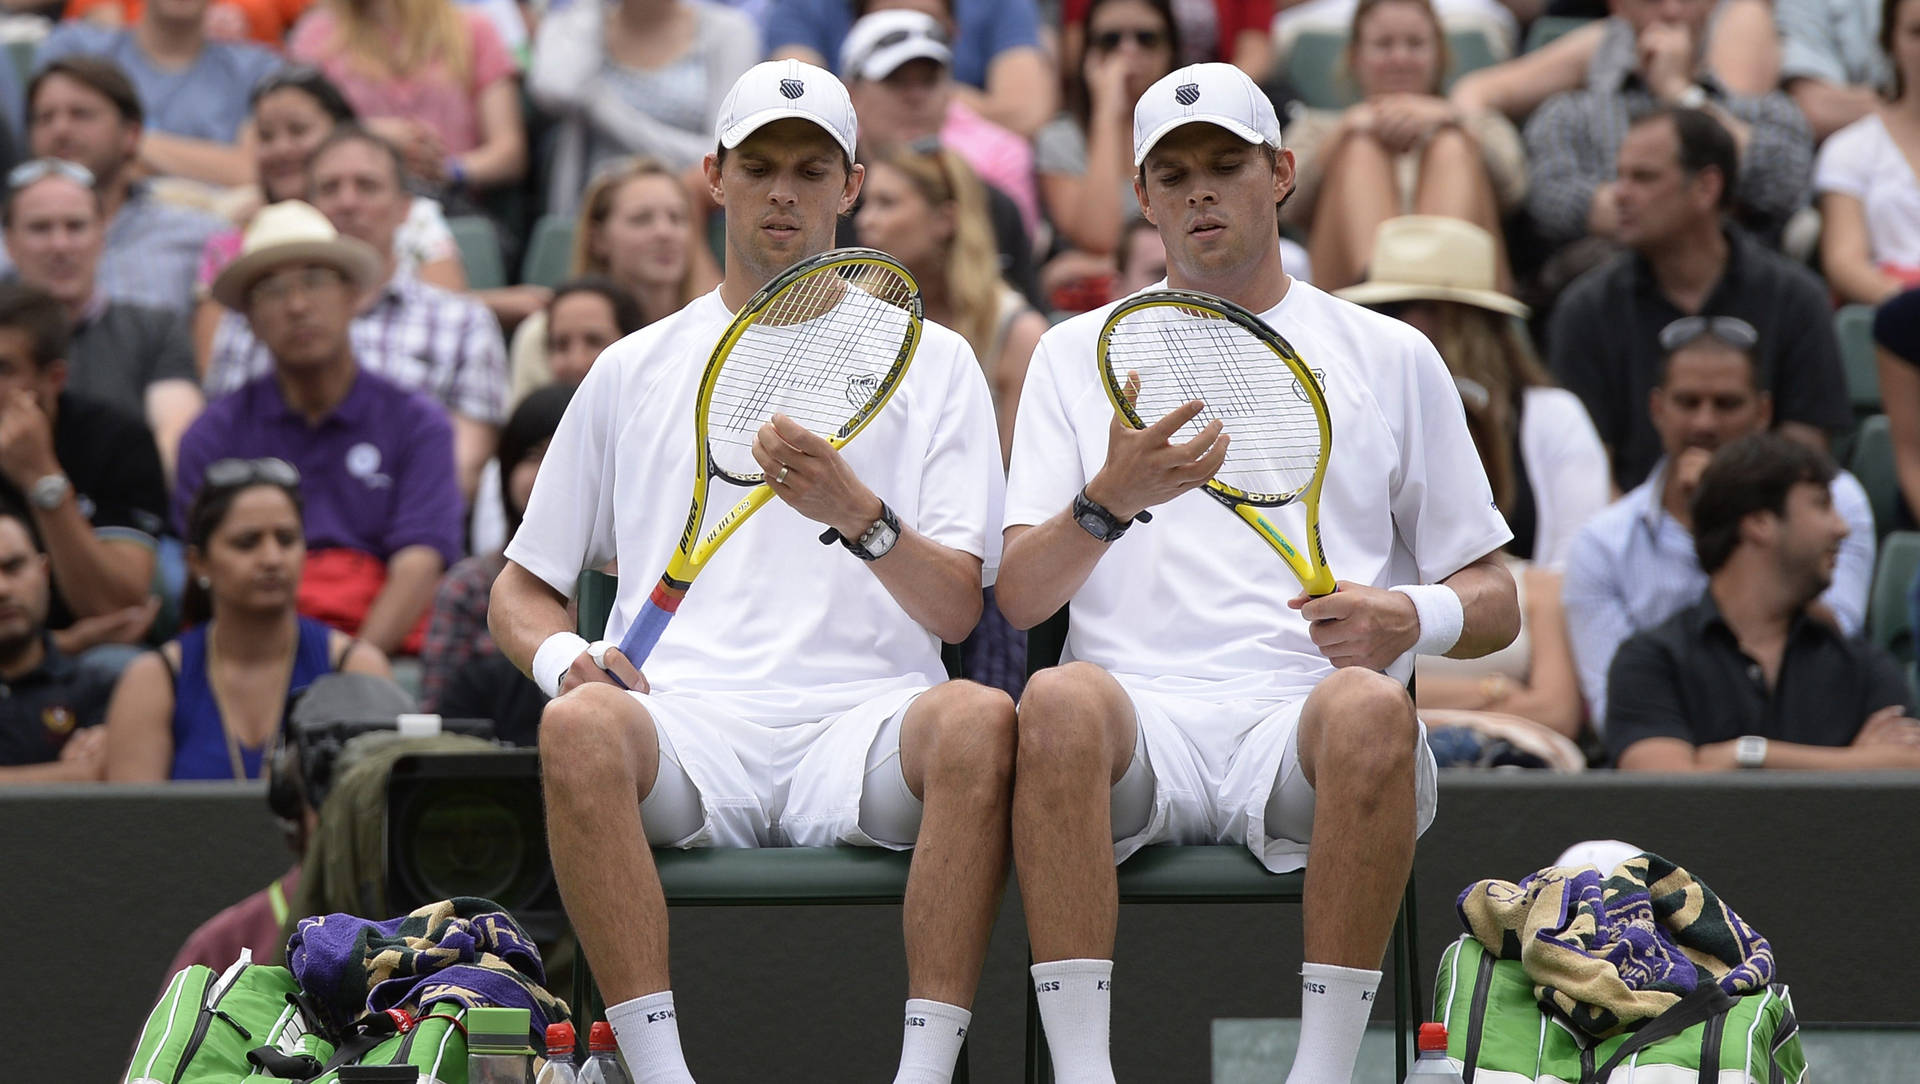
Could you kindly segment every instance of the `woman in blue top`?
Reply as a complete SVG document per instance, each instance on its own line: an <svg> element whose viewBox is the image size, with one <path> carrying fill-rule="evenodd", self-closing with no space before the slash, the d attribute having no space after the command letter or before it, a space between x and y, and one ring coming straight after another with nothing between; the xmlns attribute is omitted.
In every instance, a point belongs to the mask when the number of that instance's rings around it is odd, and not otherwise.
<svg viewBox="0 0 1920 1084"><path fill-rule="evenodd" d="M391 676L388 661L376 648L296 613L296 597L305 550L298 470L280 459L226 459L210 464L187 517L188 560L192 577L182 607L189 631L131 664L120 679L107 713L109 780L255 779L262 776L262 753L279 726L290 696L324 673L343 670Z"/></svg>

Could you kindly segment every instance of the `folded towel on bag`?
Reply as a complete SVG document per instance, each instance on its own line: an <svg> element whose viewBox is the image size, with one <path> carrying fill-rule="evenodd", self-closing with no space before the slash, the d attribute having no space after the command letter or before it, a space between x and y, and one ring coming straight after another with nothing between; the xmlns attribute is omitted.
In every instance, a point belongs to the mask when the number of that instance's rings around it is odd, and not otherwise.
<svg viewBox="0 0 1920 1084"><path fill-rule="evenodd" d="M1765 988L1775 975L1771 945L1698 879L1666 859L1645 852L1623 862L1608 876L1591 866L1546 868L1515 883L1497 880L1481 880L1461 893L1456 907L1467 931L1498 958L1521 960L1543 1009L1559 1011L1586 1033L1602 1039L1639 1027L1703 984L1714 983L1733 997Z"/></svg>
<svg viewBox="0 0 1920 1084"><path fill-rule="evenodd" d="M401 1007L416 1017L435 1002L452 1001L466 1007L497 1006L529 1008L533 1033L543 1033L548 1024L569 1019L567 1005L544 990L544 970L536 945L512 917L491 900L459 897L424 906L404 917L378 922L338 913L301 920L287 947L289 966L299 984L332 1029L339 1030L364 1015Z"/></svg>

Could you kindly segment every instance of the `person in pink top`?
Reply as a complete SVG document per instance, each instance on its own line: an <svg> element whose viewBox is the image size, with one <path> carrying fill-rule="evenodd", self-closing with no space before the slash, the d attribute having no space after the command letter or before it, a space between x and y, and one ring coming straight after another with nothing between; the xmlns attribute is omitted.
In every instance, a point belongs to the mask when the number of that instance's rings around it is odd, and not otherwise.
<svg viewBox="0 0 1920 1084"><path fill-rule="evenodd" d="M287 45L290 57L318 65L344 94L369 127L402 149L410 173L450 193L475 192L519 181L526 170L526 139L512 58L494 26L478 10L456 7L451 0L322 0L294 30Z"/></svg>

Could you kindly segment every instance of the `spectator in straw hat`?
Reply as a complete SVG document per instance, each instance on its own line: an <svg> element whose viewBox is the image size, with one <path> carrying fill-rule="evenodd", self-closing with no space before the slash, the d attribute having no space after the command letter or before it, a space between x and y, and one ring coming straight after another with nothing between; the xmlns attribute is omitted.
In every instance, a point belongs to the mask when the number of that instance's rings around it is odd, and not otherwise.
<svg viewBox="0 0 1920 1084"><path fill-rule="evenodd" d="M1345 298L1386 311L1427 334L1456 378L1468 422L1499 507L1515 534L1504 553L1520 593L1522 632L1507 648L1471 661L1424 655L1416 663L1418 702L1429 724L1470 723L1467 719L1432 715L1429 709L1520 717L1543 725L1568 738L1578 738L1584 718L1578 676L1562 610L1559 571L1580 528L1607 504L1610 492L1606 452L1579 398L1554 384L1538 362L1522 323L1528 307L1496 289L1497 248L1491 235L1464 220L1432 216L1402 216L1382 223L1371 257L1369 279L1338 293Z"/></svg>
<svg viewBox="0 0 1920 1084"><path fill-rule="evenodd" d="M213 282L212 297L245 316L272 357L272 370L213 403L182 439L174 511L180 525L208 464L220 458L278 457L298 467L305 501L308 556L300 590L300 611L363 638L388 653L417 651L434 589L443 570L460 555L462 504L455 471L452 427L443 407L361 365L348 332L360 299L380 282L383 261L371 246L340 234L321 212L303 202L289 200L263 209L246 231L241 253Z"/></svg>

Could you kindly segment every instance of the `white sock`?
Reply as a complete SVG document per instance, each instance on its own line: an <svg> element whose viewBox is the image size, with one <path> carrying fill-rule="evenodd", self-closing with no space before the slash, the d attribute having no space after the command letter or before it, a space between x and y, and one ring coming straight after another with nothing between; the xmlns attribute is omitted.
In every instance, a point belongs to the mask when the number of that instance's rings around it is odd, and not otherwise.
<svg viewBox="0 0 1920 1084"><path fill-rule="evenodd" d="M1377 970L1363 970L1309 962L1302 966L1302 1011L1299 1047L1286 1084L1348 1084L1383 973Z"/></svg>
<svg viewBox="0 0 1920 1084"><path fill-rule="evenodd" d="M612 1025L621 1052L637 1084L693 1084L693 1078L684 1060L671 990L626 1001L607 1009L607 1019Z"/></svg>
<svg viewBox="0 0 1920 1084"><path fill-rule="evenodd" d="M1112 960L1070 959L1031 965L1037 1000L1057 1084L1114 1084L1109 1045Z"/></svg>
<svg viewBox="0 0 1920 1084"><path fill-rule="evenodd" d="M953 1005L926 999L909 999L906 1003L901 1058L894 1084L950 1084L954 1068L971 1019L970 1011Z"/></svg>

